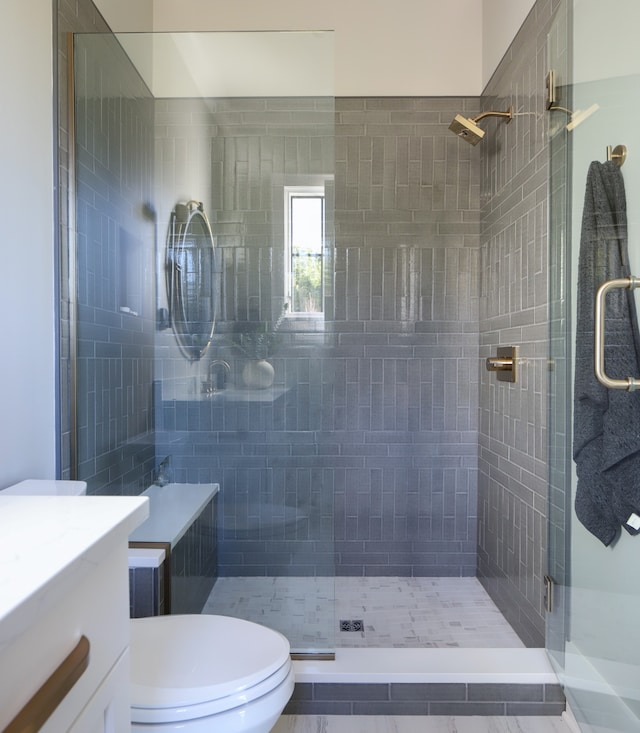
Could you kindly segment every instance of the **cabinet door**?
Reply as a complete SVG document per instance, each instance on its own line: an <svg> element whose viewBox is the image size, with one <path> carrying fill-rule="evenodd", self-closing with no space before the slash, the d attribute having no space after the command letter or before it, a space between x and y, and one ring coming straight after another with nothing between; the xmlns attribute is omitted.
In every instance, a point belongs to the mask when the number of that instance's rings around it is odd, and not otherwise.
<svg viewBox="0 0 640 733"><path fill-rule="evenodd" d="M127 558L127 549L124 541L120 546L103 550L97 558L89 552L78 570L78 578L69 577L66 587L58 589L62 600L29 624L25 619L26 632L4 644L0 632L0 731L6 726L45 682L74 648L83 634L90 641L89 666L58 705L41 729L43 733L61 733L69 729L128 646L129 638Z"/></svg>
<svg viewBox="0 0 640 733"><path fill-rule="evenodd" d="M131 729L129 701L129 656L127 650L104 680L70 729L68 733L129 733Z"/></svg>

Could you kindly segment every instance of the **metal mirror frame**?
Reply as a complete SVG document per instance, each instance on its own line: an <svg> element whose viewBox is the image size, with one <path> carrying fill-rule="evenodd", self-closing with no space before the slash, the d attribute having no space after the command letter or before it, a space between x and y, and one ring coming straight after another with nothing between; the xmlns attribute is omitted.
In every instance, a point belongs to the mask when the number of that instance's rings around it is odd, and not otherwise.
<svg viewBox="0 0 640 733"><path fill-rule="evenodd" d="M170 321L181 353L190 361L198 361L206 353L214 333L217 297L214 266L215 245L209 221L204 211L202 202L192 200L185 203L177 203L171 214L167 237L165 266L168 304ZM200 224L204 233L191 236L196 221Z"/></svg>

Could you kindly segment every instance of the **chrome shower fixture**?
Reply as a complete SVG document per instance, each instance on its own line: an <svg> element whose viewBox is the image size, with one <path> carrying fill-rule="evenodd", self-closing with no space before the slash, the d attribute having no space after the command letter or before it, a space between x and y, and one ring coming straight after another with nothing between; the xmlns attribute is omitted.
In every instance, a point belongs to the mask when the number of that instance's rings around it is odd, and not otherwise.
<svg viewBox="0 0 640 733"><path fill-rule="evenodd" d="M499 117L504 118L507 125L513 118L513 108L511 105L506 112L495 111L490 111L484 112L473 118L466 118L459 114L455 116L448 128L461 138L475 146L485 136L485 131L480 128L477 123L481 120L487 117Z"/></svg>

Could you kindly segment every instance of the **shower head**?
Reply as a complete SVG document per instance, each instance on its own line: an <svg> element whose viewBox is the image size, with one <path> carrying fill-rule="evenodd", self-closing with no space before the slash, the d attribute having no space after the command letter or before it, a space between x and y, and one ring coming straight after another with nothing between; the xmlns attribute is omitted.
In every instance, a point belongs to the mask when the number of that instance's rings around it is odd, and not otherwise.
<svg viewBox="0 0 640 733"><path fill-rule="evenodd" d="M570 120L566 126L567 131L571 131L584 121L599 109L599 105L595 103L585 110L577 110L571 113Z"/></svg>
<svg viewBox="0 0 640 733"><path fill-rule="evenodd" d="M599 104L595 103L584 110L572 110L564 106L558 104L560 87L558 87L556 79L557 75L554 69L548 71L546 83L547 89L547 97L546 106L547 110L552 111L557 110L565 112L569 116L569 120L565 127L566 130L570 132L586 120L593 114L600 109Z"/></svg>
<svg viewBox="0 0 640 733"><path fill-rule="evenodd" d="M486 133L475 123L474 119L466 118L459 114L457 114L454 118L449 127L450 130L470 144L475 146L483 137Z"/></svg>
<svg viewBox="0 0 640 733"><path fill-rule="evenodd" d="M461 138L475 146L484 137L485 133L477 124L481 119L488 117L501 117L506 118L507 125L513 117L513 108L511 105L506 112L492 111L484 112L474 118L466 118L459 114L455 116L449 127L449 129Z"/></svg>

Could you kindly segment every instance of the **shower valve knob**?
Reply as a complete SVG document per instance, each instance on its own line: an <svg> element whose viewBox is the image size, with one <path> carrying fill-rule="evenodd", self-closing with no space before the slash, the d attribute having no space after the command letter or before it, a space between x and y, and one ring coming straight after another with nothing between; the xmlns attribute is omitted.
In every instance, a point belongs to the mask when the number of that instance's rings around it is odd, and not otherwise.
<svg viewBox="0 0 640 733"><path fill-rule="evenodd" d="M486 361L487 370L491 371L512 370L513 368L513 359L509 358L489 357Z"/></svg>
<svg viewBox="0 0 640 733"><path fill-rule="evenodd" d="M491 372L496 372L497 379L500 381L516 382L517 360L517 347L499 347L497 350L497 356L486 358L486 369Z"/></svg>

